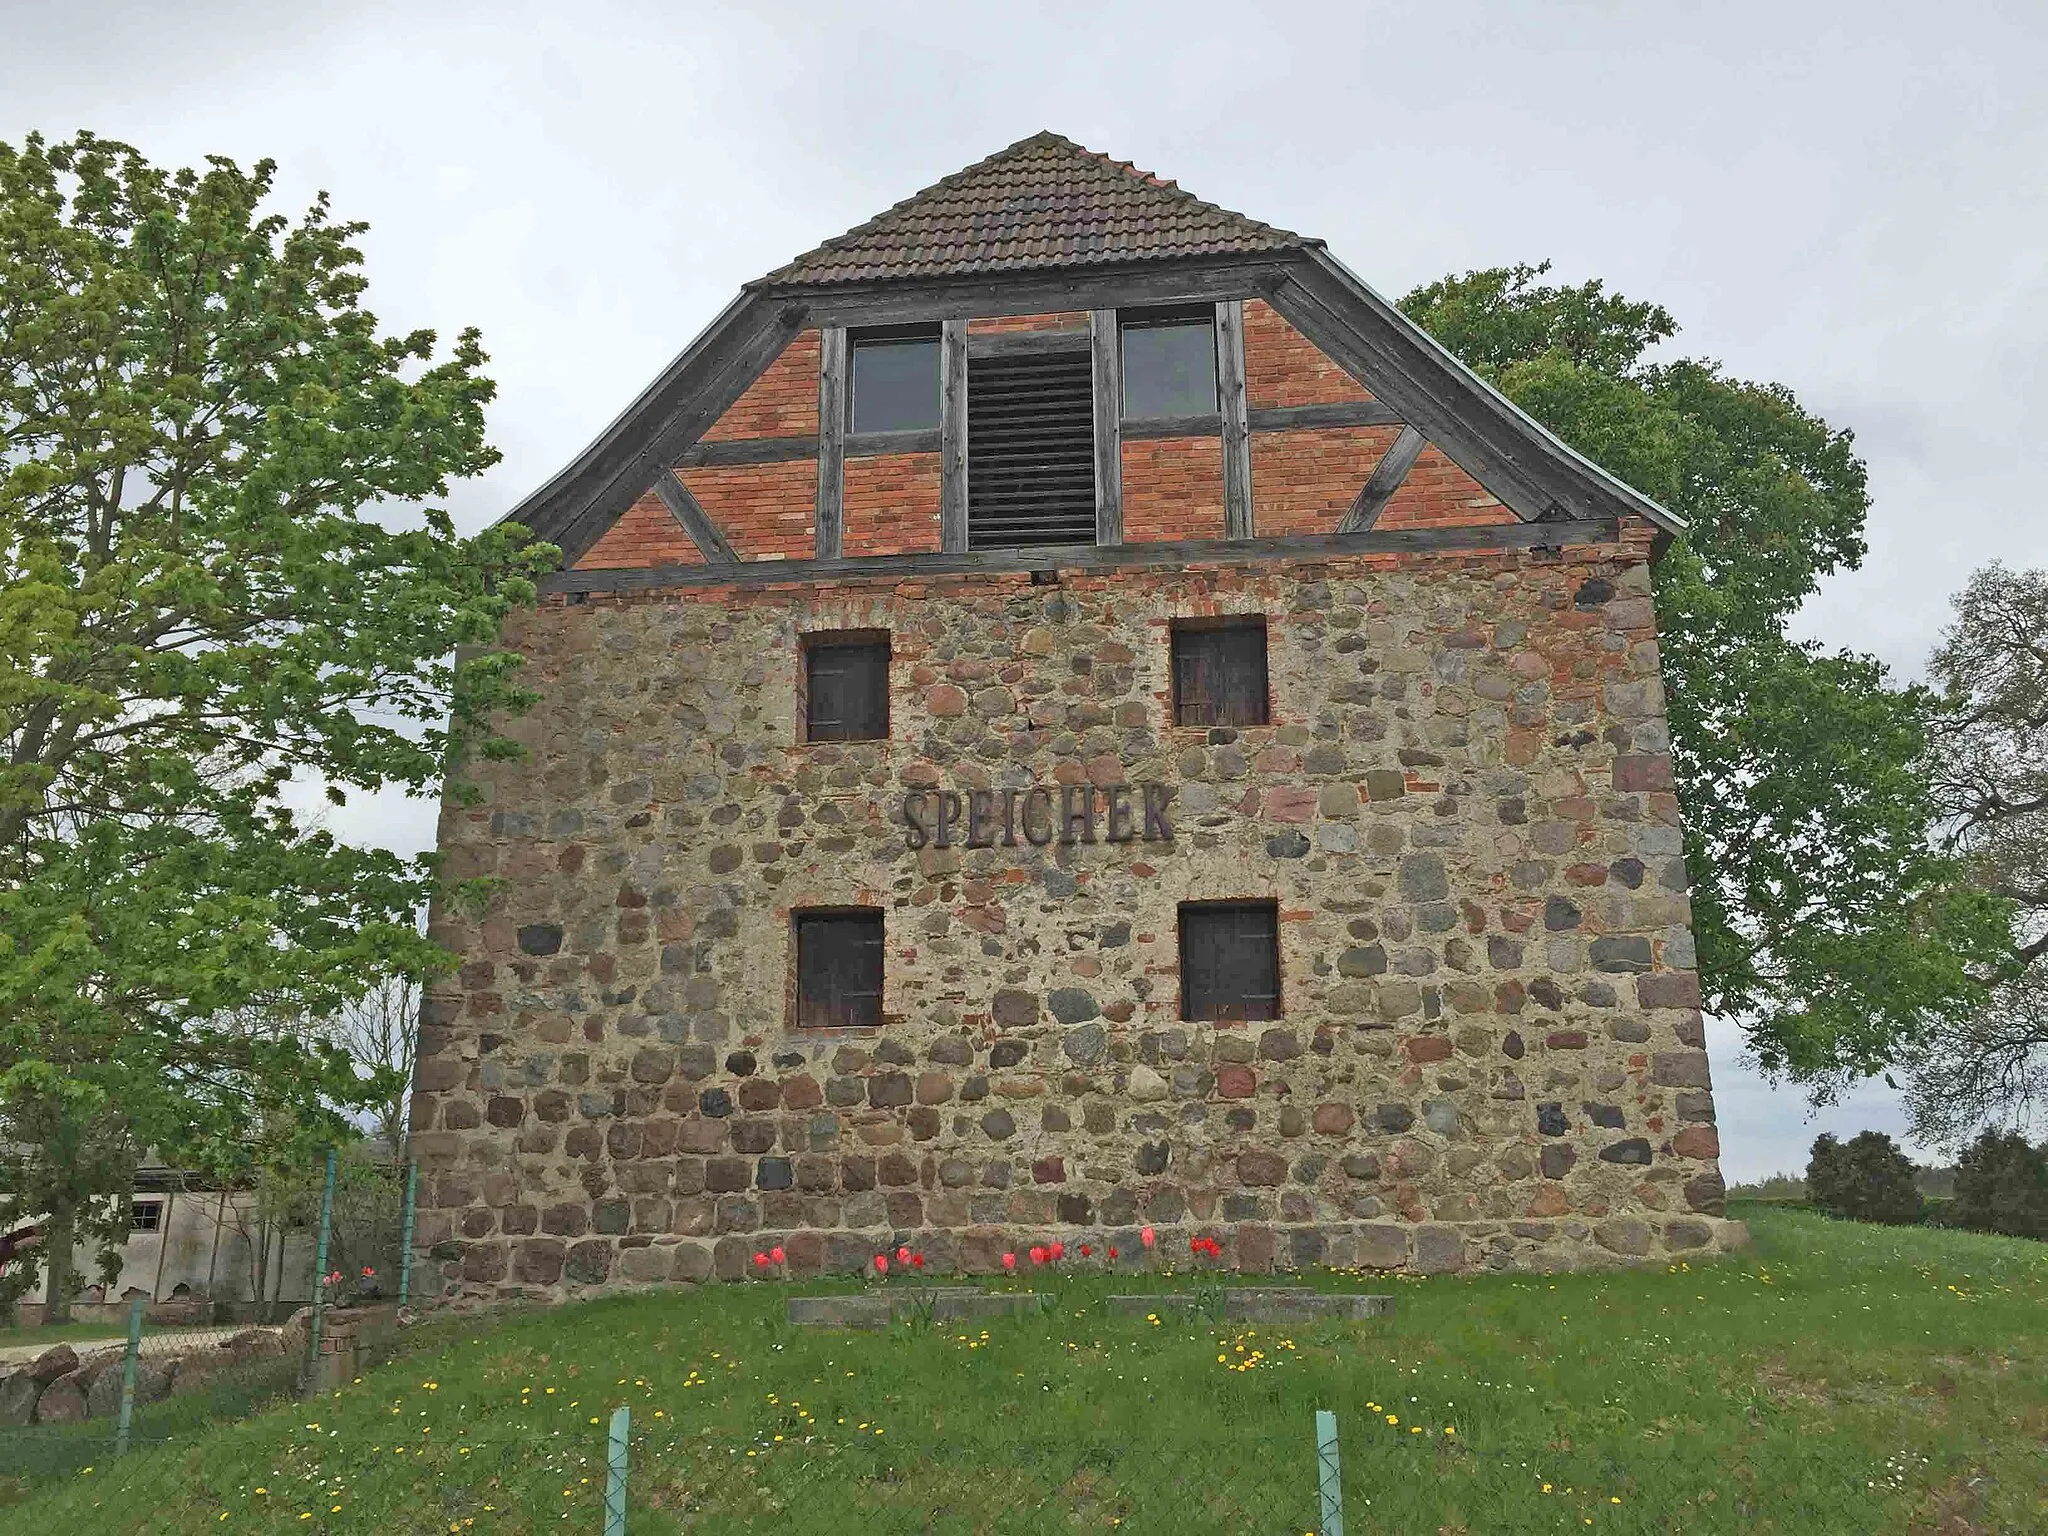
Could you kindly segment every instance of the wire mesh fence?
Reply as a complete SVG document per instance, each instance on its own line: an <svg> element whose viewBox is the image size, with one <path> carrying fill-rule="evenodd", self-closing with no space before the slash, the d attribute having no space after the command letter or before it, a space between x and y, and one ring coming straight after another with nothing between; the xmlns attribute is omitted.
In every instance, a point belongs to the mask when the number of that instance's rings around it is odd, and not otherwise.
<svg viewBox="0 0 2048 1536"><path fill-rule="evenodd" d="M24 1496L12 1515L28 1529L134 1533L215 1529L425 1533L466 1530L697 1533L787 1532L794 1536L840 1536L851 1521L875 1531L1017 1536L1054 1530L1229 1533L1233 1536L1336 1534L1321 1518L1316 1447L1308 1423L1298 1435L1233 1444L1179 1444L1123 1434L1079 1447L1069 1441L938 1439L892 1447L880 1441L776 1440L745 1448L668 1436L656 1422L641 1421L628 1432L621 1526L609 1522L604 1496L610 1463L604 1422L580 1436L486 1439L458 1434L433 1447L396 1443L376 1453L320 1443L311 1427L286 1455L246 1458L219 1444L141 1439L127 1456L80 1463Z"/></svg>
<svg viewBox="0 0 2048 1536"><path fill-rule="evenodd" d="M145 1463L128 1459L153 1448L167 1447L296 1395L305 1396L392 1355L409 1274L409 1244L417 1175L413 1166L368 1158L329 1156L320 1185L314 1262L303 1293L282 1306L260 1306L256 1322L159 1326L149 1319L149 1299L137 1294L130 1306L127 1337L58 1342L0 1365L0 1502L16 1499L53 1480L112 1469L117 1461L127 1462L132 1479L149 1476Z"/></svg>

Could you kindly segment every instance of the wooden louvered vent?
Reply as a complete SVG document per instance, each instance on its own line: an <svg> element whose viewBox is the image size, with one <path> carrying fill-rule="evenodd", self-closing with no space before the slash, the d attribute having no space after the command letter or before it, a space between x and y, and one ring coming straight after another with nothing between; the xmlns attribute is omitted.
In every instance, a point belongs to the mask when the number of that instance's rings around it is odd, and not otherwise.
<svg viewBox="0 0 2048 1536"><path fill-rule="evenodd" d="M1091 366L1086 350L1057 352L1023 353L971 359L968 374L968 503L969 547L975 549L1096 542Z"/></svg>

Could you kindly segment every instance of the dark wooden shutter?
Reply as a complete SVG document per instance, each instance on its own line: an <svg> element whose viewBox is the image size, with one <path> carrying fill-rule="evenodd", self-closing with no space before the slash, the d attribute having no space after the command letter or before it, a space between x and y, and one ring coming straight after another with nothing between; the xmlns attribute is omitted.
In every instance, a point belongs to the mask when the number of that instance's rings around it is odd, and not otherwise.
<svg viewBox="0 0 2048 1536"><path fill-rule="evenodd" d="M797 921L797 1025L805 1028L878 1027L881 1021L884 933L883 914L878 911L799 914Z"/></svg>
<svg viewBox="0 0 2048 1536"><path fill-rule="evenodd" d="M1185 726L1246 726L1269 722L1266 624L1262 617L1246 621L1176 625L1172 634L1175 724Z"/></svg>
<svg viewBox="0 0 2048 1536"><path fill-rule="evenodd" d="M970 549L1096 542L1092 362L1087 350L1053 349L970 358L968 386L968 520Z"/></svg>
<svg viewBox="0 0 2048 1536"><path fill-rule="evenodd" d="M888 735L888 680L890 649L888 641L863 638L851 641L815 638L806 646L806 737L813 741L882 739Z"/></svg>
<svg viewBox="0 0 2048 1536"><path fill-rule="evenodd" d="M1272 902L1184 903L1180 909L1180 957L1182 977L1182 1016L1189 1020L1244 1021L1270 1020L1280 1018L1277 905Z"/></svg>

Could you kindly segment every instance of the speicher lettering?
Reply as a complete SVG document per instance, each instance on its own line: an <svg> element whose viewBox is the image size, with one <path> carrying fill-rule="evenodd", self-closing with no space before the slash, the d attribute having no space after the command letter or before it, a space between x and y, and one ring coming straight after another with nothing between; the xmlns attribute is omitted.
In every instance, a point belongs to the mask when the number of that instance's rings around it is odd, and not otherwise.
<svg viewBox="0 0 2048 1536"><path fill-rule="evenodd" d="M907 791L902 802L905 842L908 849L1005 846L1091 843L1172 842L1174 834L1168 813L1175 789L1161 782L1139 784L1034 786L1027 788Z"/></svg>

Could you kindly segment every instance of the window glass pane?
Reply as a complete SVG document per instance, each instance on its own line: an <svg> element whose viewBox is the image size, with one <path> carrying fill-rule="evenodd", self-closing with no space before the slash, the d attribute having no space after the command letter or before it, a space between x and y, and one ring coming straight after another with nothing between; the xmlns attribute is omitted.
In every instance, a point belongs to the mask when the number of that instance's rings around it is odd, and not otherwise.
<svg viewBox="0 0 2048 1536"><path fill-rule="evenodd" d="M853 345L851 430L857 433L938 428L940 424L940 345L936 339L856 341Z"/></svg>
<svg viewBox="0 0 2048 1536"><path fill-rule="evenodd" d="M837 641L824 637L810 641L805 650L805 735L810 741L875 740L888 736L888 686L890 647L886 640Z"/></svg>
<svg viewBox="0 0 2048 1536"><path fill-rule="evenodd" d="M1218 409L1215 348L1211 323L1203 322L1127 326L1122 329L1124 416L1136 419L1215 413Z"/></svg>

